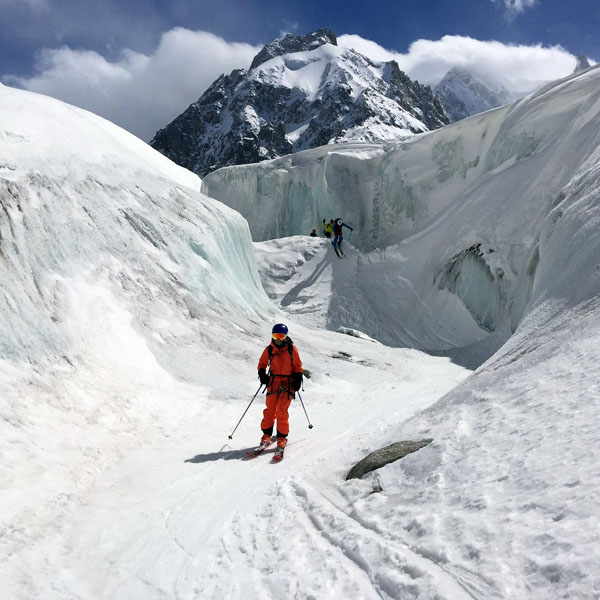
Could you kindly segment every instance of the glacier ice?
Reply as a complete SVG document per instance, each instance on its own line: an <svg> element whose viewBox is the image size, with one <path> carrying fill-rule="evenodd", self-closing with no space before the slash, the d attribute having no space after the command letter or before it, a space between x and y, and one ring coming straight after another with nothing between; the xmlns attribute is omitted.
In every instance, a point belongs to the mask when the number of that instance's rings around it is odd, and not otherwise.
<svg viewBox="0 0 600 600"><path fill-rule="evenodd" d="M129 314L133 329L152 333L144 342L160 354L173 374L194 379L202 370L202 362L185 355L187 341L202 339L206 343L220 343L223 327L235 332L247 329L249 323L272 310L260 282L246 221L236 212L201 194L199 177L179 167L136 138L103 119L43 96L4 87L0 88L0 296L0 358L38 362L59 360L71 363L87 359L94 333L101 338L99 314L116 310ZM215 330L216 319L223 323Z"/></svg>
<svg viewBox="0 0 600 600"><path fill-rule="evenodd" d="M254 241L308 233L314 227L319 228L322 218L341 217L355 228L350 242L367 255L357 263L356 279L359 289L369 285L368 269L373 271L373 280L384 272L388 285L395 286L403 311L384 309L369 293L365 296L376 314L384 312L388 328L383 333L373 317L363 314L362 321L340 325L356 328L381 341L439 351L479 344L496 332L498 345L516 329L526 313L544 298L570 296L568 271L556 272L556 265L565 262L552 248L571 203L594 188L600 137L597 118L599 68L551 84L521 101L394 144L342 144L314 149L256 165L223 168L206 176L202 184L204 192L241 212L247 218ZM586 256L597 250L595 238L586 239ZM579 251L569 258L575 262L583 260ZM448 295L458 299L463 314Z"/></svg>

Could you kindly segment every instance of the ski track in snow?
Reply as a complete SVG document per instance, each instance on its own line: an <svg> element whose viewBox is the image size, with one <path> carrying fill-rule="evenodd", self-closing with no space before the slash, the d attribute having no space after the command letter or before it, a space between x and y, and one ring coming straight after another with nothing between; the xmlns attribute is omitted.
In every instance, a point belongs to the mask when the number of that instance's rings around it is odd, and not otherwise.
<svg viewBox="0 0 600 600"><path fill-rule="evenodd" d="M362 493L371 493L371 482L331 484L331 479L342 480L350 465L368 449L380 444L395 420L431 402L443 389L429 390L430 383L411 382L393 393L387 383L370 398L345 398L344 409L351 422L363 422L364 433L357 433L334 417L340 406L332 396L315 401L307 391L303 397L316 428L309 431L300 405L292 408L292 431L285 458L279 465L271 462L272 450L247 461L243 451L254 443L262 404L249 413L247 425L219 451L187 434L185 442L136 452L98 482L67 528L43 553L55 557L47 568L61 573L54 598L188 598L192 597L229 598L293 597L298 598L394 598L400 593L416 598L426 579L432 589L463 589L433 561L379 535L350 514L351 504L343 495L344 486L359 487ZM220 411L205 414L205 430L222 429L224 421L233 422L239 406L230 405ZM440 361L448 371L448 387L464 376L459 369ZM401 391L403 402L390 410L389 395ZM310 573L311 587L297 577L298 569ZM459 599L470 597L462 590L460 595L439 596Z"/></svg>
<svg viewBox="0 0 600 600"><path fill-rule="evenodd" d="M77 549L61 549L77 567L77 581L88 581L90 598L189 598L199 594L211 598L256 598L267 597L324 598L416 598L422 589L440 590L452 599L472 598L433 559L427 558L380 534L351 514L351 504L343 495L343 488L354 483L336 484L324 495L334 468L334 479L342 480L349 465L348 457L360 458L361 448L370 446L386 432L380 421L414 410L429 393L425 384L407 387L406 405L390 412L388 391L369 401L346 399L345 410L357 420L363 418L367 401L371 411L364 424L369 433L357 434L346 428L337 431L334 413L340 408L330 401L308 406L316 421L315 430L307 431L300 406L294 407L293 432L283 463L271 463L272 450L245 461L243 443L229 442L222 450L188 457L189 462L181 464L182 447L175 446L135 454L90 494L91 506L84 507L71 526ZM311 587L297 578L298 569L310 573ZM89 563L96 564L99 571L89 581ZM361 493L371 493L371 483L360 482ZM216 428L223 415L215 414L209 419ZM256 432L256 410L249 428ZM119 515L118 523L109 524L111 514ZM194 448L194 443L189 439L184 446ZM73 596L86 599L85 592ZM169 565L162 573L159 565ZM57 599L69 588L63 587ZM126 485L130 491L122 497Z"/></svg>

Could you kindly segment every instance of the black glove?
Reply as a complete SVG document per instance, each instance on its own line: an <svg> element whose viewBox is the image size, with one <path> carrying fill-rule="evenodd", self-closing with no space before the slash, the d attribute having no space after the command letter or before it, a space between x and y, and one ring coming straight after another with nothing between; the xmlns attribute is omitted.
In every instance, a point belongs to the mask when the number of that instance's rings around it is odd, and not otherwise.
<svg viewBox="0 0 600 600"><path fill-rule="evenodd" d="M266 370L264 368L258 370L258 376L262 385L268 385L270 380L270 376L266 374Z"/></svg>
<svg viewBox="0 0 600 600"><path fill-rule="evenodd" d="M298 391L301 387L303 374L300 372L294 372L291 377L292 379L292 383L291 383L293 391Z"/></svg>

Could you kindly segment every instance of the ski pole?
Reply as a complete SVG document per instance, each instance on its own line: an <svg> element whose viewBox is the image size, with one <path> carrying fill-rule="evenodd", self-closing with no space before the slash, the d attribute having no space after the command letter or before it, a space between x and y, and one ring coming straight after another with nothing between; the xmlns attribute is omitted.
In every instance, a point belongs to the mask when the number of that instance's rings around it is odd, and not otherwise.
<svg viewBox="0 0 600 600"><path fill-rule="evenodd" d="M237 429L242 420L249 409L251 405L263 386L262 382L257 391L253 397L245 411L232 432L228 437L232 440L233 435Z"/></svg>
<svg viewBox="0 0 600 600"><path fill-rule="evenodd" d="M310 422L308 415L300 394L299 391L297 393L305 413L308 423L309 430L313 428L313 426Z"/></svg>

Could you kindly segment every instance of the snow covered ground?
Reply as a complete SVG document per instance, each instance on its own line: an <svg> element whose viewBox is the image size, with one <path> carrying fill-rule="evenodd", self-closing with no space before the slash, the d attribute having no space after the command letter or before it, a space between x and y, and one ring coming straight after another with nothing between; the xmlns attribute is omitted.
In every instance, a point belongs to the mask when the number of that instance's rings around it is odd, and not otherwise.
<svg viewBox="0 0 600 600"><path fill-rule="evenodd" d="M600 413L600 376L596 367L600 332L600 301L597 296L575 304L564 299L543 302L527 316L515 335L473 375L431 407L395 427L388 441L433 438L435 443L378 471L376 476L355 486L345 483L323 493L346 515L333 520L326 502L310 497L306 504L315 515L328 514L340 530L324 534L352 560L363 567L376 591L372 596L361 590L355 597L418 598L600 598L600 515L600 494L597 471L600 443L597 418ZM255 244L266 292L300 322L320 327L335 327L358 321L358 315L337 310L336 290L355 298L360 296L351 277L359 258L357 249L346 248L347 259L338 260L325 240L298 236ZM597 221L597 196L591 195L579 216ZM282 271L274 271L269 256L282 256ZM381 493L369 493L373 480L384 489ZM570 231L576 248L584 244ZM290 285L283 284L282 272L290 276ZM578 221L577 227L582 235L586 226ZM571 300L583 291L580 283ZM372 552L382 559L372 563ZM391 289L386 301L394 302ZM385 550L377 547L385 539Z"/></svg>
<svg viewBox="0 0 600 600"><path fill-rule="evenodd" d="M294 408L289 454L297 457L264 474L266 456L252 465L239 460L244 449L258 442L262 397L258 398L232 442L227 438L257 388L256 364L274 321L286 319L262 291L246 222L235 212L197 192L200 181L108 122L50 99L0 87L1 166L2 334L0 372L2 441L0 550L5 576L2 593L5 598L143 598L198 595L196 590L229 586L231 566L222 548L236 525L260 523L267 536L272 519L255 515L291 476L324 464L338 483L353 462L383 441L393 422L431 403L467 374L463 369L413 351L388 348L349 336L289 324L312 376L304 396L315 429L309 431L299 407ZM240 560L233 563L250 571L255 567ZM236 585L248 587L243 576Z"/></svg>
<svg viewBox="0 0 600 600"><path fill-rule="evenodd" d="M347 258L339 261L324 240L300 236L252 244L247 223L238 213L199 193L200 181L106 121L51 99L0 86L0 511L0 557L3 575L0 597L19 600L204 598L403 599L594 599L600 597L599 398L598 188L600 160L590 132L588 162L576 168L537 229L535 275L515 335L474 373L445 359L330 330L372 322L380 331L398 326L372 309L398 303L398 272L364 252L347 240ZM311 376L302 395L313 429L297 401L291 408L291 438L282 464L272 464L269 454L243 461L244 450L258 442L263 396L257 398L231 441L227 438L258 388L256 364L274 321L286 321ZM433 438L429 446L362 479L344 481L350 466L373 450L398 440ZM587 110L574 109L588 129L597 97L589 96ZM438 249L453 246L447 229L437 229ZM459 326L474 319L455 298ZM411 335L428 334L411 321Z"/></svg>

